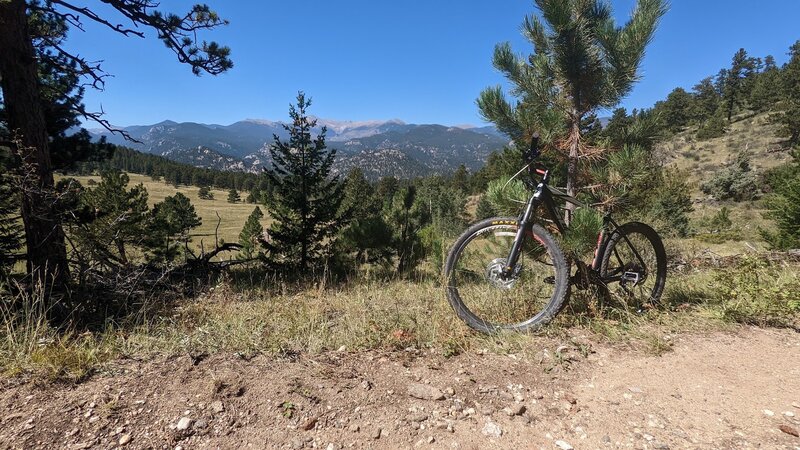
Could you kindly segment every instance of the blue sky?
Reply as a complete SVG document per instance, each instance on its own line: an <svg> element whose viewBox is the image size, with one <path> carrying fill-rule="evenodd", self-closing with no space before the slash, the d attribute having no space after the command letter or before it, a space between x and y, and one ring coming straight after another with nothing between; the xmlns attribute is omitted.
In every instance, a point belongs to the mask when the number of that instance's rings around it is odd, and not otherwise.
<svg viewBox="0 0 800 450"><path fill-rule="evenodd" d="M535 11L532 0L464 0L459 2L440 0L390 2L375 0L295 1L207 0L231 24L202 36L230 46L235 67L225 75L195 77L156 39L127 38L88 23L86 33L72 32L67 47L91 60L104 60L103 66L111 75L103 92L86 91L87 108L106 111L106 117L115 125L151 124L164 120L227 124L246 118L286 119L289 104L301 89L313 98L311 113L321 117L343 120L400 119L410 123L482 124L474 100L484 87L503 83L503 77L490 66L494 44L509 40L516 51L527 54L532 50L519 33L524 16ZM787 48L800 37L800 0L673 0L642 65L642 80L622 103L627 109L649 107L679 85L688 89L701 79L728 65L734 52L743 46L753 56L774 55L780 65L787 60ZM636 0L612 0L618 23L626 20ZM162 3L164 9L184 13L193 2L176 0Z"/></svg>

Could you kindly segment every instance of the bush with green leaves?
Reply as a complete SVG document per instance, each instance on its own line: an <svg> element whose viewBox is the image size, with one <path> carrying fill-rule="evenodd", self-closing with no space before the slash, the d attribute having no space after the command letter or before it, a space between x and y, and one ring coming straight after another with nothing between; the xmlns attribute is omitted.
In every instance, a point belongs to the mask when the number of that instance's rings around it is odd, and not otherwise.
<svg viewBox="0 0 800 450"><path fill-rule="evenodd" d="M740 151L737 155L735 160L725 169L721 171L714 177L700 186L701 190L706 194L718 200L724 200L745 201L754 199L759 195L757 175L751 170L749 152L745 151Z"/></svg>
<svg viewBox="0 0 800 450"><path fill-rule="evenodd" d="M727 123L721 113L715 114L704 122L702 124L698 129L696 136L698 140L706 140L722 136L724 135L727 129Z"/></svg>
<svg viewBox="0 0 800 450"><path fill-rule="evenodd" d="M713 296L711 301L719 305L721 315L724 320L760 326L795 327L800 325L800 302L797 297L797 292L800 292L800 279L796 273L783 270L780 263L772 263L756 257L742 259L735 267L722 270L715 275L713 283Z"/></svg>

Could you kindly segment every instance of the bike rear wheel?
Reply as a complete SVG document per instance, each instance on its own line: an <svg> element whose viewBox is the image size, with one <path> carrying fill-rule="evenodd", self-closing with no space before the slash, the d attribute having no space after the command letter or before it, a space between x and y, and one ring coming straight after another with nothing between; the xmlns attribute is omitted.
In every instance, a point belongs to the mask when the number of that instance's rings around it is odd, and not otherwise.
<svg viewBox="0 0 800 450"><path fill-rule="evenodd" d="M510 277L503 279L502 272L518 229L518 221L512 218L490 218L473 225L458 239L449 252L445 266L445 278L448 300L459 317L472 328L485 333L507 330L526 332L535 330L552 319L557 314L565 300L568 291L569 271L563 254L552 235L538 225L533 225L524 242L519 260Z"/></svg>
<svg viewBox="0 0 800 450"><path fill-rule="evenodd" d="M666 253L662 242L656 231L649 226L639 222L631 222L622 225L613 232L605 248L600 269L600 278L607 283L610 293L617 296L630 305L638 307L655 305L659 302L665 286L667 266Z"/></svg>

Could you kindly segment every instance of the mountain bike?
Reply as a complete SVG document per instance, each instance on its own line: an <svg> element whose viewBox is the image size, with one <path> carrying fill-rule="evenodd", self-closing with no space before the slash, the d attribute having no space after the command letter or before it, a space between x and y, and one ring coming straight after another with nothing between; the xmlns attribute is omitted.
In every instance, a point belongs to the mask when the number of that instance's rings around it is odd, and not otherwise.
<svg viewBox="0 0 800 450"><path fill-rule="evenodd" d="M557 208L556 199L582 207L590 207L577 199L550 185L550 170L536 161L539 156L538 135L534 135L529 149L524 155L526 164L511 180L527 171L522 181L532 193L518 217L493 217L474 224L459 237L449 251L444 269L447 298L460 319L474 329L486 333L508 330L527 332L536 330L554 318L566 304L571 284L583 289L593 285L608 293L621 296L626 302L652 306L658 302L664 290L667 266L664 246L656 231L645 223L631 222L619 225L609 213L605 213L592 260L587 263L577 258L570 258L577 268L571 277L571 266L548 227L563 235L568 229ZM540 214L543 207L548 219Z"/></svg>

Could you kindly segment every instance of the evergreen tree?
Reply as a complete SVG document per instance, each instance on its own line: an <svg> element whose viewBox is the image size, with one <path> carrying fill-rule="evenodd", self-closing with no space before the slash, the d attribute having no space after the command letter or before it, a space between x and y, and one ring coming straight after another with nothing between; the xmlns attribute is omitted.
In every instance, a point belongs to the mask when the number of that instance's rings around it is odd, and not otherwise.
<svg viewBox="0 0 800 450"><path fill-rule="evenodd" d="M747 81L753 74L755 70L755 60L747 56L747 52L741 47L733 57L730 69L725 72L722 93L725 109L727 121L730 122L734 111L744 102L748 95L748 85Z"/></svg>
<svg viewBox="0 0 800 450"><path fill-rule="evenodd" d="M393 253L392 248L392 229L385 221L381 214L382 203L374 188L366 179L363 172L360 168L356 167L349 171L345 180L341 214L350 218L349 222L339 235L336 246L337 265L340 272L351 272L366 263L383 265L388 263Z"/></svg>
<svg viewBox="0 0 800 450"><path fill-rule="evenodd" d="M781 99L781 71L775 66L774 58L770 55L765 58L765 63L763 71L757 77L750 92L749 103L752 109L757 112L762 112L773 108Z"/></svg>
<svg viewBox="0 0 800 450"><path fill-rule="evenodd" d="M413 270L424 255L424 247L419 233L429 221L425 206L416 201L416 188L412 185L400 191L394 198L392 203L387 212L387 222L393 225L393 245L398 258L397 267L397 273L406 274Z"/></svg>
<svg viewBox="0 0 800 450"><path fill-rule="evenodd" d="M609 139L612 146L618 148L622 146L625 139L626 131L633 121L633 117L629 117L625 108L616 108L612 113L612 115L603 131L603 135Z"/></svg>
<svg viewBox="0 0 800 450"><path fill-rule="evenodd" d="M713 82L711 77L707 77L693 87L694 100L693 104L695 109L692 115L697 121L701 123L711 118L719 108L720 102L720 95Z"/></svg>
<svg viewBox="0 0 800 450"><path fill-rule="evenodd" d="M766 198L765 205L769 211L764 216L775 221L777 230L773 232L761 230L762 235L772 248L784 250L800 248L800 149L792 152L794 161L771 170L767 176L767 182L773 188L773 193Z"/></svg>
<svg viewBox="0 0 800 450"><path fill-rule="evenodd" d="M199 188L198 195L199 198L205 200L213 200L214 198L213 192L212 192L208 186L204 185Z"/></svg>
<svg viewBox="0 0 800 450"><path fill-rule="evenodd" d="M239 235L239 243L242 247L239 255L241 259L251 259L261 255L259 248L263 239L264 230L260 220L265 216L257 205L247 219L242 230Z"/></svg>
<svg viewBox="0 0 800 450"><path fill-rule="evenodd" d="M90 212L91 218L78 229L77 236L83 245L84 253L92 256L92 260L104 264L113 263L126 265L129 261L126 247L130 245L139 245L144 238L148 211L148 194L142 183L128 190L129 176L121 171L106 171L101 176L101 180L94 189L84 189L79 202Z"/></svg>
<svg viewBox="0 0 800 450"><path fill-rule="evenodd" d="M375 193L373 188L366 179L362 170L357 167L353 167L348 173L344 182L344 186L342 206L342 215L350 218L354 220L365 219L374 216L380 212L381 204L375 201Z"/></svg>
<svg viewBox="0 0 800 450"><path fill-rule="evenodd" d="M179 255L181 247L186 248L191 238L190 231L203 223L197 215L196 211L189 198L180 192L172 196L168 196L161 202L154 204L151 214L149 244L152 255L157 262L171 262Z"/></svg>
<svg viewBox="0 0 800 450"><path fill-rule="evenodd" d="M456 170L453 174L450 181L451 186L458 192L462 195L465 195L469 193L469 173L466 168L464 164L461 164Z"/></svg>
<svg viewBox="0 0 800 450"><path fill-rule="evenodd" d="M237 203L241 201L241 198L239 193L235 188L231 188L229 191L227 199L228 204L229 203Z"/></svg>
<svg viewBox="0 0 800 450"><path fill-rule="evenodd" d="M398 179L393 176L386 176L379 180L375 189L375 194L382 207L390 205L394 196L400 188Z"/></svg>
<svg viewBox="0 0 800 450"><path fill-rule="evenodd" d="M703 140L714 138L724 135L727 129L727 123L725 119L723 109L721 109L716 113L714 114L700 126L696 135L698 139Z"/></svg>
<svg viewBox="0 0 800 450"><path fill-rule="evenodd" d="M269 229L269 240L266 245L272 263L304 275L327 256L334 239L344 221L339 212L343 194L343 186L335 176L331 176L331 168L336 154L336 150L327 150L325 142L326 130L324 126L316 139L312 139L311 131L316 125L316 120L307 116L307 109L311 103L301 91L297 97L297 104L290 106L291 125L283 125L289 133L289 142L284 142L276 135L270 150L273 167L265 172L274 191L268 198L267 207L270 215L274 220Z"/></svg>
<svg viewBox="0 0 800 450"><path fill-rule="evenodd" d="M692 117L693 104L694 100L693 96L681 88L676 88L670 93L665 101L657 103L655 108L660 114L665 126L669 131L674 132L680 131L688 125Z"/></svg>
<svg viewBox="0 0 800 450"><path fill-rule="evenodd" d="M628 23L621 27L616 26L610 7L607 2L596 0L572 0L558 1L536 0L542 19L534 15L526 18L523 27L526 38L533 44L534 53L527 58L516 55L508 42L495 47L494 64L511 82L514 94L520 101L516 106L507 100L500 87L490 88L483 91L477 101L481 114L513 139L518 148L526 148L531 135L536 131L540 132L545 143L559 141L554 147L566 149L567 171L566 185L568 194L576 196L579 186L579 159L586 147L582 143L581 126L584 118L602 108L612 107L631 90L647 45L652 37L659 19L666 11L666 3L662 0L639 0ZM568 204L566 218L570 219L574 205Z"/></svg>
<svg viewBox="0 0 800 450"><path fill-rule="evenodd" d="M800 39L790 49L790 53L791 59L785 66L782 72L782 91L783 101L779 113L775 115L774 120L781 125L783 135L789 138L790 145L794 145L800 143Z"/></svg>
<svg viewBox="0 0 800 450"><path fill-rule="evenodd" d="M497 214L493 206L489 200L487 195L485 194L480 197L477 205L476 214L476 219L481 220L496 216Z"/></svg>

